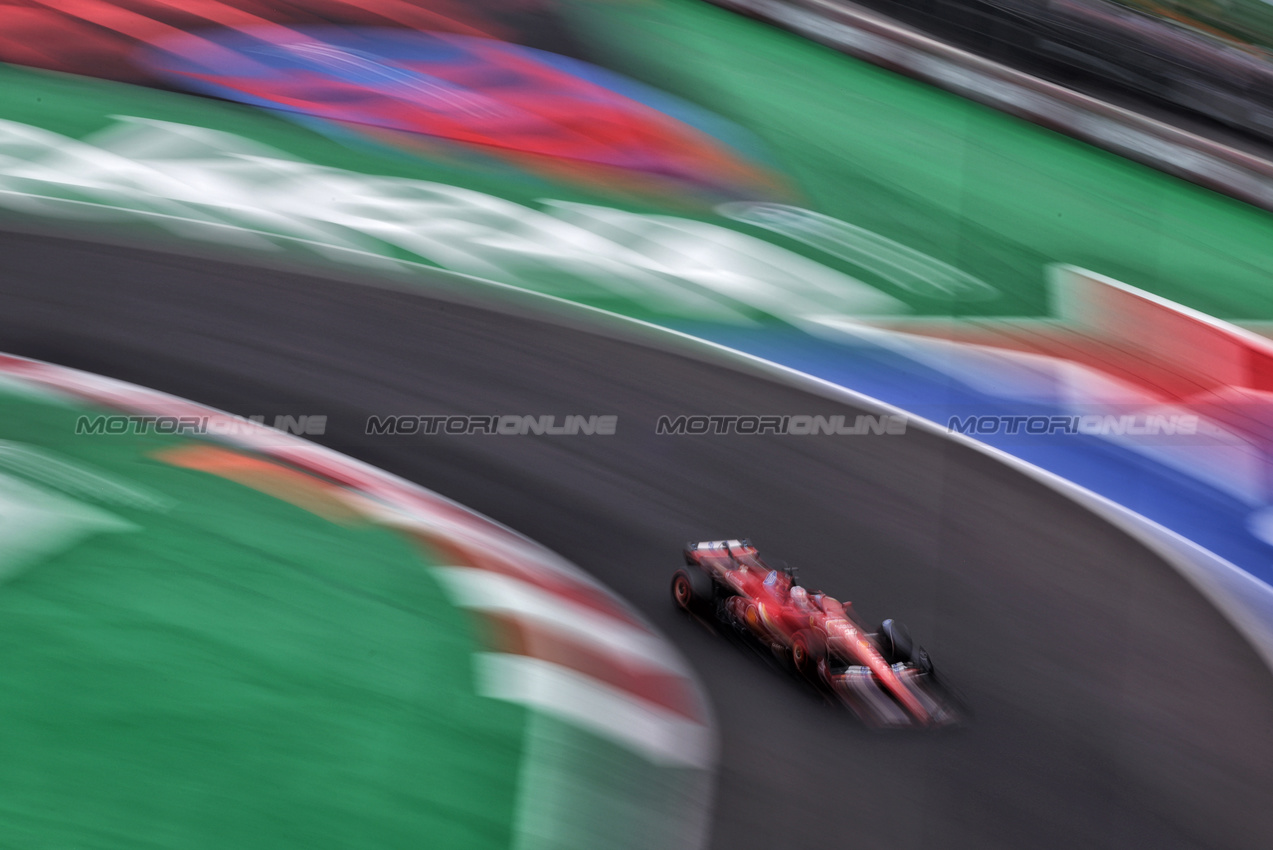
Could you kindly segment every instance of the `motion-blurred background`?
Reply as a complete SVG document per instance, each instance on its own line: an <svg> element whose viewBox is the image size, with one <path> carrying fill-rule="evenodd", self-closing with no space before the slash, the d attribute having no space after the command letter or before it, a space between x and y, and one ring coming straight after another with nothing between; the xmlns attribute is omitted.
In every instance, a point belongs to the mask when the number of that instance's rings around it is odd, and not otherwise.
<svg viewBox="0 0 1273 850"><path fill-rule="evenodd" d="M0 4L0 351L8 352L0 454L0 679L3 683L0 831L15 846L245 846L774 847L840 841L872 846L1267 846L1273 584L1273 10L1258 0L1218 3L596 0L270 2L35 0ZM666 585L684 540L738 536L801 566L801 577L875 613L905 617L974 709L968 728L924 737L878 735L671 611ZM904 433L659 433L661 417L904 417ZM384 432L372 417L616 416L615 433Z"/></svg>

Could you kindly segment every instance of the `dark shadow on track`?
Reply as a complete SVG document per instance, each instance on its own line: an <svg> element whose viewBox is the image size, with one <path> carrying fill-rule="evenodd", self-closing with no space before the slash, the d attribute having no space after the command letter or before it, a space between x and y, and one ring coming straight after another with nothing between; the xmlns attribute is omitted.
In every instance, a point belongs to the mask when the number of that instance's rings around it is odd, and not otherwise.
<svg viewBox="0 0 1273 850"><path fill-rule="evenodd" d="M855 414L859 411L736 371L569 328L389 289L42 237L0 237L0 348L138 382L243 414L327 414L325 443L449 495L531 536L588 569L638 606L683 649L707 685L722 726L724 747L713 844L717 848L862 847L919 848L1266 847L1273 828L1272 677L1236 632L1185 581L1147 550L1057 494L986 457L933 436L656 436L659 414ZM666 587L685 539L751 535L764 550L799 567L803 582L851 599L871 620L893 615L907 623L977 712L969 729L934 735L875 735L674 611ZM444 414L618 414L616 436L369 437L363 433L367 415Z"/></svg>

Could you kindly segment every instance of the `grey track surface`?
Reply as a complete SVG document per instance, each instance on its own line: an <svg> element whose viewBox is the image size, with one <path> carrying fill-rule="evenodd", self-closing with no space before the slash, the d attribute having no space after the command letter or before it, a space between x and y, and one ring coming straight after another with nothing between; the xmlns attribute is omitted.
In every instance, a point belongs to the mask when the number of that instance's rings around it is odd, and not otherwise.
<svg viewBox="0 0 1273 850"><path fill-rule="evenodd" d="M31 235L0 234L0 349L119 377L244 414L327 413L326 443L455 498L533 537L591 571L638 606L681 647L706 684L722 726L723 752L713 839L716 848L854 847L879 848L1267 847L1273 831L1272 677L1235 631L1171 569L1143 548L1055 493L978 453L919 432L889 437L656 437L654 421L662 413L857 413L849 408L739 372L529 317L517 317L396 290ZM969 728L934 735L869 733L761 661L674 614L666 588L683 540L751 535L764 551L797 565L804 582L853 600L868 619L896 616L907 624L976 711ZM619 430L614 437L364 437L368 413L617 413Z"/></svg>

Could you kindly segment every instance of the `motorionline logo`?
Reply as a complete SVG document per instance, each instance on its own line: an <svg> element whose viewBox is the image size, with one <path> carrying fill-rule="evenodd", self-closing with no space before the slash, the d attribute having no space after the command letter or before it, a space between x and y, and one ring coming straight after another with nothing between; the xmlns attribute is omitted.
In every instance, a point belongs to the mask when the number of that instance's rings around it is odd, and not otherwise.
<svg viewBox="0 0 1273 850"><path fill-rule="evenodd" d="M238 435L258 435L262 427L268 427L264 414L245 417L230 415L132 415L116 414L91 416L81 415L76 419L75 435L144 435L148 434L229 436ZM273 429L297 435L320 436L326 433L327 415L280 415L274 417Z"/></svg>
<svg viewBox="0 0 1273 850"><path fill-rule="evenodd" d="M661 415L656 422L655 433L661 435L715 435L732 433L747 435L769 434L802 436L807 435L898 435L905 433L907 421L904 415L857 415L851 419L843 415L824 416L816 415L696 415L682 414L677 416Z"/></svg>
<svg viewBox="0 0 1273 850"><path fill-rule="evenodd" d="M1200 417L1192 414L1087 414L1083 415L972 415L962 419L956 415L949 418L948 427L949 432L980 435L1007 434L1049 435L1054 434L1108 436L1189 436L1199 433Z"/></svg>
<svg viewBox="0 0 1273 850"><path fill-rule="evenodd" d="M618 415L566 415L559 425L555 415L413 415L369 416L366 423L365 433L369 435L546 435L553 436L564 435L607 436L616 434Z"/></svg>

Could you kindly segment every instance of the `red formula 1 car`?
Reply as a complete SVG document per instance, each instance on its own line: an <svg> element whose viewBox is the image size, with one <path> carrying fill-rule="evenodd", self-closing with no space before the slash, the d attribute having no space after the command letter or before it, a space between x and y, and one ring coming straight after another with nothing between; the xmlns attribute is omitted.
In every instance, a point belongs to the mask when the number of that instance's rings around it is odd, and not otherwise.
<svg viewBox="0 0 1273 850"><path fill-rule="evenodd" d="M935 727L955 724L959 716L953 698L939 682L927 653L912 642L904 627L890 619L871 630L858 620L850 604L799 586L791 569L770 567L749 540L722 540L688 544L684 552L686 567L673 574L672 595L678 606L710 623L730 628L750 642L787 660L795 672L842 701L869 725L880 727Z"/></svg>

